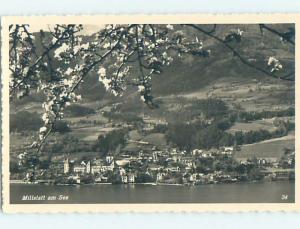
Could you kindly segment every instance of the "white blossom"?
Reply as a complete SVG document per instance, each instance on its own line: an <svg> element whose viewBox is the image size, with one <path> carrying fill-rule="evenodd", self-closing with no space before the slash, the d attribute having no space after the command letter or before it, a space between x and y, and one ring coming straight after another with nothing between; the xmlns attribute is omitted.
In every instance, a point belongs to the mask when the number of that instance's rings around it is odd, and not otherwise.
<svg viewBox="0 0 300 229"><path fill-rule="evenodd" d="M26 33L24 32L22 32L21 35L21 39L24 40L28 37Z"/></svg>
<svg viewBox="0 0 300 229"><path fill-rule="evenodd" d="M37 146L38 144L37 140L36 142L35 140L29 147L29 148L33 148ZM26 152L22 155L26 156Z"/></svg>
<svg viewBox="0 0 300 229"><path fill-rule="evenodd" d="M283 68L282 64L279 62L280 61L275 58L276 57L271 56L270 58L269 56L268 62L268 66L272 67L271 68L270 72L271 70L271 72L278 71Z"/></svg>
<svg viewBox="0 0 300 229"><path fill-rule="evenodd" d="M88 49L89 47L89 43L87 43L80 46L82 47L80 48L84 49Z"/></svg>
<svg viewBox="0 0 300 229"><path fill-rule="evenodd" d="M163 58L165 58L165 60L168 56L166 52L163 53Z"/></svg>
<svg viewBox="0 0 300 229"><path fill-rule="evenodd" d="M103 44L102 47L106 49L110 47L111 46L110 43L107 42Z"/></svg>
<svg viewBox="0 0 300 229"><path fill-rule="evenodd" d="M44 113L42 116L42 120L44 121L48 119L48 117L47 113Z"/></svg>
<svg viewBox="0 0 300 229"><path fill-rule="evenodd" d="M54 51L54 57L59 58L57 59L61 59L60 54L67 51L70 47L65 43L64 42L61 46Z"/></svg>
<svg viewBox="0 0 300 229"><path fill-rule="evenodd" d="M69 86L69 87L73 85L73 81L68 79L64 79L63 82L64 85Z"/></svg>
<svg viewBox="0 0 300 229"><path fill-rule="evenodd" d="M99 81L102 82L106 90L109 90L110 89L110 85L111 81L110 79L106 78L99 77Z"/></svg>
<svg viewBox="0 0 300 229"><path fill-rule="evenodd" d="M165 27L171 30L175 29L174 28L174 26L170 24L169 24Z"/></svg>
<svg viewBox="0 0 300 229"><path fill-rule="evenodd" d="M145 86L141 85L138 86L138 91L141 92L145 90Z"/></svg>
<svg viewBox="0 0 300 229"><path fill-rule="evenodd" d="M55 37L53 37L52 40L52 44L56 43L57 42L57 38Z"/></svg>
<svg viewBox="0 0 300 229"><path fill-rule="evenodd" d="M80 51L81 47L80 45L77 45L73 47L73 50L76 55L79 51Z"/></svg>
<svg viewBox="0 0 300 229"><path fill-rule="evenodd" d="M71 74L73 70L69 67L66 71L65 73L66 75L70 75Z"/></svg>
<svg viewBox="0 0 300 229"><path fill-rule="evenodd" d="M102 78L106 76L106 69L102 67L98 70L99 77L100 76ZM99 78L99 80L100 80L100 79Z"/></svg>
<svg viewBox="0 0 300 229"><path fill-rule="evenodd" d="M39 132L42 133L46 132L47 130L48 129L44 126L40 128Z"/></svg>
<svg viewBox="0 0 300 229"><path fill-rule="evenodd" d="M240 36L243 36L241 35L245 32L243 31L238 28L236 33Z"/></svg>
<svg viewBox="0 0 300 229"><path fill-rule="evenodd" d="M140 97L143 102L147 101L146 100L143 94L141 97Z"/></svg>

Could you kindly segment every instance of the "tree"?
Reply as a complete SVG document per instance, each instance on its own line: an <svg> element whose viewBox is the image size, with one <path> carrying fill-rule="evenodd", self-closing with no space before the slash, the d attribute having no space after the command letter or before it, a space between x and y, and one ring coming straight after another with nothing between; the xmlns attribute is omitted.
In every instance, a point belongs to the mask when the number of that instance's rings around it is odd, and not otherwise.
<svg viewBox="0 0 300 229"><path fill-rule="evenodd" d="M96 150L102 153L102 156L106 156L107 153L111 151L116 150L121 144L121 146L125 144L125 132L121 130L115 130L105 135L102 135L98 136L98 140L97 143L93 146L93 150Z"/></svg>
<svg viewBox="0 0 300 229"><path fill-rule="evenodd" d="M136 87L142 101L152 109L157 107L151 92L152 87L151 82L153 76L162 72L164 67L171 64L174 58L179 58L186 55L207 58L211 56L211 50L205 49L203 43L197 36L200 35L219 43L244 64L266 75L279 79L293 81L294 71L286 72L281 61L273 56L267 57L266 66L255 65L244 56L235 46L243 42L243 31L239 28L225 33L223 37L218 36L219 25L213 25L211 30L207 30L198 25L189 24L185 25L161 25L141 24L119 25L107 25L94 35L87 37L80 35L84 25L57 25L50 27L48 31L42 29L38 32L30 32L30 25L10 25L9 30L10 34L9 67L11 72L10 85L10 99L24 97L34 91L44 94L45 99L43 104L44 112L42 116L43 124L39 131L39 139L31 146L36 148L36 153L39 153L47 138L54 128L57 121L62 119L64 109L72 103L82 99L77 89L92 72L98 74L99 80L105 87L109 91L115 95L121 95L126 89L128 85ZM294 41L295 29L291 27L284 31L278 30L273 26L258 24L263 37L267 33L279 38L285 43L294 47Z"/></svg>
<svg viewBox="0 0 300 229"><path fill-rule="evenodd" d="M176 123L169 125L166 134L167 139L171 142L178 146L178 147L182 149L191 150L195 144L194 137L194 136L196 133L195 127L194 129L192 125L190 125L182 123Z"/></svg>
<svg viewBox="0 0 300 229"><path fill-rule="evenodd" d="M70 130L68 123L64 121L60 120L58 121L57 121L53 127L53 132L57 132L62 133L69 132Z"/></svg>
<svg viewBox="0 0 300 229"><path fill-rule="evenodd" d="M136 183L142 183L153 182L155 181L153 177L152 177L148 174L146 173L140 172L137 174Z"/></svg>
<svg viewBox="0 0 300 229"><path fill-rule="evenodd" d="M91 114L94 114L95 112L95 110L91 108L86 107L78 105L79 104L73 104L69 106L68 106L65 111L65 113L69 114L69 115L74 117L79 116L83 116Z"/></svg>

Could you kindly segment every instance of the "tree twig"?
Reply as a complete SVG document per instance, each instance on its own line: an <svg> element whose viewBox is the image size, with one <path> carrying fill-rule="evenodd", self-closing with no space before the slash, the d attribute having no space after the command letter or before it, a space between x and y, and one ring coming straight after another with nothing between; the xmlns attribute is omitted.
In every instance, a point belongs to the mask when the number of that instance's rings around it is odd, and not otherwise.
<svg viewBox="0 0 300 229"><path fill-rule="evenodd" d="M238 51L237 51L227 43L223 40L220 38L193 24L185 24L185 25L193 28L210 37L216 40L220 43L222 44L233 53L235 57L236 57L244 64L250 67L267 75L277 79L280 79L288 81L294 81L294 79L288 78L290 76L294 74L294 71L284 76L278 76L270 72L251 63L245 59L240 55Z"/></svg>

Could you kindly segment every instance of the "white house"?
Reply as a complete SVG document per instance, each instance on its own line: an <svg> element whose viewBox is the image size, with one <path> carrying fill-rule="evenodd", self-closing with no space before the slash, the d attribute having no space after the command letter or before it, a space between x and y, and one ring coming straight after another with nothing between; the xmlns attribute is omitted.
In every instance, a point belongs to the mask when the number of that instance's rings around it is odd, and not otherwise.
<svg viewBox="0 0 300 229"><path fill-rule="evenodd" d="M128 179L127 175L122 175L121 178L122 183L128 183Z"/></svg>
<svg viewBox="0 0 300 229"><path fill-rule="evenodd" d="M100 173L102 168L102 166L100 165L93 165L91 168L91 173L93 174Z"/></svg>
<svg viewBox="0 0 300 229"><path fill-rule="evenodd" d="M74 170L73 168L74 173L85 173L86 171L86 166L82 165L78 165L74 166Z"/></svg>
<svg viewBox="0 0 300 229"><path fill-rule="evenodd" d="M163 181L164 178L166 174L164 173L158 173L156 178L158 179L156 179L159 183L159 181Z"/></svg>
<svg viewBox="0 0 300 229"><path fill-rule="evenodd" d="M68 157L64 162L64 172L65 174L70 172L70 165Z"/></svg>
<svg viewBox="0 0 300 229"><path fill-rule="evenodd" d="M110 164L114 159L115 158L111 155L107 155L109 156L106 156L106 162Z"/></svg>
<svg viewBox="0 0 300 229"><path fill-rule="evenodd" d="M112 171L113 171L113 170L115 166L113 161L110 165L103 165L101 169L101 172Z"/></svg>
<svg viewBox="0 0 300 229"><path fill-rule="evenodd" d="M135 175L131 173L129 174L128 175L128 182L130 183L134 183L135 181Z"/></svg>
<svg viewBox="0 0 300 229"><path fill-rule="evenodd" d="M124 166L129 163L130 163L130 160L128 159L122 159L120 160L116 160L116 164L119 166Z"/></svg>
<svg viewBox="0 0 300 229"><path fill-rule="evenodd" d="M126 175L126 170L123 168L119 168L119 172L121 176L124 175Z"/></svg>

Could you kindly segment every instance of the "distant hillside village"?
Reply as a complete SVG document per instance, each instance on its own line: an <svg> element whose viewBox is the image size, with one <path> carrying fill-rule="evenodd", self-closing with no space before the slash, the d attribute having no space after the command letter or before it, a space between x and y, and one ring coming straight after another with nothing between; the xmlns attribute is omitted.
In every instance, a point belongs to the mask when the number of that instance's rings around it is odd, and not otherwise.
<svg viewBox="0 0 300 229"><path fill-rule="evenodd" d="M140 151L138 156L131 156L127 155L117 156L110 154L103 158L96 157L91 160L72 160L67 157L60 163L51 165L48 170L43 170L28 172L23 180L18 182L37 183L76 184L95 184L100 183L121 184L140 183L161 184L191 185L240 182L246 181L269 180L294 180L294 174L295 152L292 150L286 150L284 158L278 161L274 161L269 159L259 158L246 159L237 161L232 156L239 147L222 147L218 149L203 150L199 149L195 149L190 152L174 148L165 151L161 151L154 148L149 151Z"/></svg>

